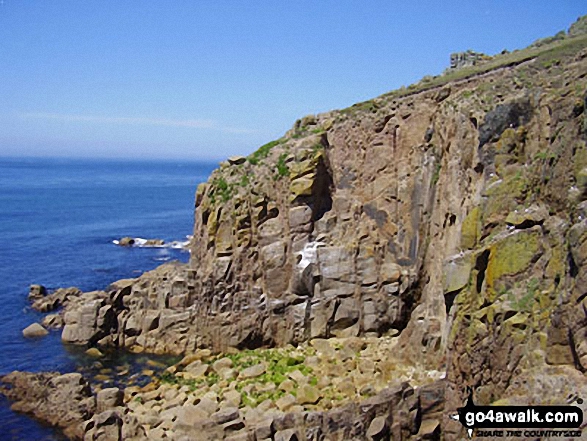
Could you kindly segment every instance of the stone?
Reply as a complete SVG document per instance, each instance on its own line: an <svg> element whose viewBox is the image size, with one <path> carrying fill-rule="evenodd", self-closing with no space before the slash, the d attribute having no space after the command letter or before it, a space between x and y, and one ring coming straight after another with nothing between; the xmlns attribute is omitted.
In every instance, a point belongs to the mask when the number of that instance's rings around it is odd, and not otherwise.
<svg viewBox="0 0 587 441"><path fill-rule="evenodd" d="M136 242L134 238L128 237L124 237L120 239L119 239L117 244L120 246L126 247L135 245Z"/></svg>
<svg viewBox="0 0 587 441"><path fill-rule="evenodd" d="M198 360L191 363L184 368L184 373L188 373L190 377L197 378L201 377L207 374L211 366Z"/></svg>
<svg viewBox="0 0 587 441"><path fill-rule="evenodd" d="M301 371L297 369L293 371L292 371L287 374L290 379L294 380L297 384L302 384L307 382L307 379L305 375L300 372Z"/></svg>
<svg viewBox="0 0 587 441"><path fill-rule="evenodd" d="M246 157L238 155L236 155L228 158L228 163L231 165L240 165L245 163L246 161Z"/></svg>
<svg viewBox="0 0 587 441"><path fill-rule="evenodd" d="M192 427L199 422L206 421L210 415L205 411L200 408L191 404L185 404L177 409L175 412L176 416L174 427L178 430L184 430L188 429Z"/></svg>
<svg viewBox="0 0 587 441"><path fill-rule="evenodd" d="M541 245L538 233L531 230L521 230L518 232L510 235L501 240L491 247L491 252L487 269L487 282L490 288L494 289L496 284L501 277L507 275L514 275L520 273L528 268L541 249Z"/></svg>
<svg viewBox="0 0 587 441"><path fill-rule="evenodd" d="M284 380L279 386L279 389L282 390L286 392L290 392L294 390L295 388L295 384L292 380L286 379L288 380Z"/></svg>
<svg viewBox="0 0 587 441"><path fill-rule="evenodd" d="M336 311L335 317L331 327L332 331L336 334L334 331L348 328L354 325L358 320L360 311L358 302L354 299L350 298L342 299Z"/></svg>
<svg viewBox="0 0 587 441"><path fill-rule="evenodd" d="M276 401L276 405L280 411L286 411L293 406L296 402L296 397L289 393L280 398Z"/></svg>
<svg viewBox="0 0 587 441"><path fill-rule="evenodd" d="M257 440L266 439L271 439L273 435L272 424L274 420L270 417L261 421L255 425L255 436Z"/></svg>
<svg viewBox="0 0 587 441"><path fill-rule="evenodd" d="M516 210L509 213L505 220L507 224L519 229L528 228L533 227L531 226L542 224L549 215L544 206L539 206L533 205L528 208Z"/></svg>
<svg viewBox="0 0 587 441"><path fill-rule="evenodd" d="M33 323L27 327L22 331L23 336L26 338L32 338L43 337L48 334L48 332L44 327L37 323Z"/></svg>
<svg viewBox="0 0 587 441"><path fill-rule="evenodd" d="M202 397L199 402L195 406L197 409L202 411L207 415L209 416L218 410L218 404L216 400L211 399L207 397Z"/></svg>
<svg viewBox="0 0 587 441"><path fill-rule="evenodd" d="M212 368L215 372L220 374L222 370L228 369L233 367L233 363L231 359L227 357L224 357L217 360L212 363Z"/></svg>
<svg viewBox="0 0 587 441"><path fill-rule="evenodd" d="M284 429L286 430L279 431L275 433L274 438L275 441L298 441L299 439L297 433L295 429Z"/></svg>
<svg viewBox="0 0 587 441"><path fill-rule="evenodd" d="M223 397L225 402L227 402L229 406L232 405L232 406L237 408L240 406L242 398L241 393L236 390L229 390L225 392L224 391Z"/></svg>
<svg viewBox="0 0 587 441"><path fill-rule="evenodd" d="M471 276L471 271L473 267L471 256L459 256L458 258L452 259L445 264L443 274L444 272L443 288L445 293L459 291L467 285Z"/></svg>
<svg viewBox="0 0 587 441"><path fill-rule="evenodd" d="M28 301L33 302L39 299L41 299L47 295L47 291L45 287L42 285L34 284L29 287Z"/></svg>
<svg viewBox="0 0 587 441"><path fill-rule="evenodd" d="M49 314L45 316L41 322L41 325L46 328L53 329L58 329L62 327L64 323L63 320L62 316L58 314Z"/></svg>
<svg viewBox="0 0 587 441"><path fill-rule="evenodd" d="M119 388L113 387L115 388L108 388L100 390L96 395L96 412L100 413L118 406L122 406L123 404L124 393Z"/></svg>
<svg viewBox="0 0 587 441"><path fill-rule="evenodd" d="M266 367L264 363L260 363L255 365L254 365L244 369L240 372L239 377L241 379L246 379L255 378L260 376L265 373L266 369Z"/></svg>
<svg viewBox="0 0 587 441"><path fill-rule="evenodd" d="M386 262L381 265L380 273L380 277L383 283L393 283L399 281L401 274L401 267L397 263L393 262Z"/></svg>
<svg viewBox="0 0 587 441"><path fill-rule="evenodd" d="M237 407L226 407L212 414L210 417L216 424L224 424L238 419L240 415Z"/></svg>
<svg viewBox="0 0 587 441"><path fill-rule="evenodd" d="M366 435L369 440L382 440L387 435L389 428L386 418L382 416L378 416L371 421L367 430Z"/></svg>
<svg viewBox="0 0 587 441"><path fill-rule="evenodd" d="M98 348L92 347L94 348L90 348L84 352L89 356L95 358L100 358L104 356L104 355Z"/></svg>
<svg viewBox="0 0 587 441"><path fill-rule="evenodd" d="M302 177L291 182L290 187L290 194L291 192L290 200L294 200L300 197L307 196L312 196L312 191L314 184L314 178Z"/></svg>
<svg viewBox="0 0 587 441"><path fill-rule="evenodd" d="M316 404L320 400L322 396L319 390L315 387L308 384L304 384L298 388L297 395L297 403L302 405L307 404Z"/></svg>
<svg viewBox="0 0 587 441"><path fill-rule="evenodd" d="M441 428L439 420L430 419L422 421L418 435L421 439L426 440L432 440L440 438Z"/></svg>

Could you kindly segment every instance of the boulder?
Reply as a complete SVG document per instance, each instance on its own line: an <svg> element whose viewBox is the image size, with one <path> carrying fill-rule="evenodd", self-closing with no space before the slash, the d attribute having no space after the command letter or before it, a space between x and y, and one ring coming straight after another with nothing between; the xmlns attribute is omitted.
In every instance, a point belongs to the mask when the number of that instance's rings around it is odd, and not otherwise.
<svg viewBox="0 0 587 441"><path fill-rule="evenodd" d="M115 388L109 388L103 389L99 391L96 396L96 412L100 413L118 406L122 406L123 404L124 393L119 388L113 387Z"/></svg>
<svg viewBox="0 0 587 441"><path fill-rule="evenodd" d="M134 246L136 242L134 238L130 237L124 237L120 239L119 239L117 245L125 247Z"/></svg>
<svg viewBox="0 0 587 441"><path fill-rule="evenodd" d="M240 372L239 377L239 378L244 379L254 378L259 376L265 373L266 369L266 367L264 363L260 363L255 365L254 365L244 369Z"/></svg>
<svg viewBox="0 0 587 441"><path fill-rule="evenodd" d="M228 158L228 163L231 165L240 165L245 163L246 161L246 157L238 155L236 155Z"/></svg>
<svg viewBox="0 0 587 441"><path fill-rule="evenodd" d="M47 295L47 291L45 287L41 285L36 284L32 284L34 285L31 285L29 290L28 299L31 303L37 300L42 298Z"/></svg>
<svg viewBox="0 0 587 441"><path fill-rule="evenodd" d="M37 323L33 323L27 327L22 331L24 337L27 338L31 338L42 337L48 334L48 332L44 327Z"/></svg>
<svg viewBox="0 0 587 441"><path fill-rule="evenodd" d="M307 404L315 404L322 398L320 391L315 387L308 384L304 384L298 389L297 394L297 402L302 405Z"/></svg>

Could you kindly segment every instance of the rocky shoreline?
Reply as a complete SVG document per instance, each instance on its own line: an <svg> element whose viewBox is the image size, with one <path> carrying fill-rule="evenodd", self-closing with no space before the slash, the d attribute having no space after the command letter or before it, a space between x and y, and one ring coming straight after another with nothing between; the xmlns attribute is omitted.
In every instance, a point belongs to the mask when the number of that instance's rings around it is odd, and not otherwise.
<svg viewBox="0 0 587 441"><path fill-rule="evenodd" d="M89 383L79 374L34 374L15 372L0 379L3 385L0 391L14 401L13 409L60 428L71 439L98 440L173 440L266 440L322 439L326 434L331 440L377 440L392 436L396 439L438 439L444 399L444 373L424 371L412 366L404 366L391 357L397 338L357 338L314 340L306 345L232 352L214 355L208 350L197 351L171 366L145 386L131 386L123 389L95 386L91 392Z"/></svg>
<svg viewBox="0 0 587 441"><path fill-rule="evenodd" d="M466 402L470 387L478 404L563 404L587 395L587 187L587 39L584 16L568 35L560 35L524 50L508 53L341 110L303 117L281 138L266 144L250 155L225 161L196 192L195 225L188 264L168 263L135 279L118 281L102 291L83 292L71 287L48 294L38 285L30 290L33 309L47 313L42 325L61 329L62 342L90 350L96 358L107 349L149 354L172 354L185 357L143 386L107 387L89 384L79 375L13 373L3 378L3 393L15 401L15 408L63 428L70 437L84 440L197 439L297 441L316 440L460 440L467 436L461 424L449 417ZM26 333L39 336L44 331L35 326ZM63 390L71 390L72 400L63 400Z"/></svg>

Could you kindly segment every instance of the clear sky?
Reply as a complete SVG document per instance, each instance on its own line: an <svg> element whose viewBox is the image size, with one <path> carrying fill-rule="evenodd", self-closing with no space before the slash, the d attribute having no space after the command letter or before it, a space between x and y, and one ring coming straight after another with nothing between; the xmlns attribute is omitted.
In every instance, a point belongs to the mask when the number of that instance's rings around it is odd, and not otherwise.
<svg viewBox="0 0 587 441"><path fill-rule="evenodd" d="M450 53L471 48L489 54L526 47L535 40L566 29L579 16L587 13L585 0L433 0L427 1L335 0L0 0L0 156L55 156L218 159L235 154L248 154L265 142L278 138L301 116L345 107L419 80L422 76L439 74L448 66Z"/></svg>

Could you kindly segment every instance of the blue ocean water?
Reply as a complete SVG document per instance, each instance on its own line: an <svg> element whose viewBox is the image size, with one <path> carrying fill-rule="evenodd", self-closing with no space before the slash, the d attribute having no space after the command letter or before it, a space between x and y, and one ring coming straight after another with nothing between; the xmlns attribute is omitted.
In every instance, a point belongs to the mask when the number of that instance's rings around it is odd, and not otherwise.
<svg viewBox="0 0 587 441"><path fill-rule="evenodd" d="M184 240L193 230L194 195L197 184L206 180L217 164L198 162L92 160L78 159L0 158L0 343L0 375L16 370L73 372L85 361L74 351L68 350L60 343L60 332L56 331L41 339L29 340L22 337L22 329L43 317L30 308L26 298L30 284L39 283L52 290L61 287L76 286L85 291L102 289L115 280L137 276L169 260L188 261L189 255L186 251L164 248L124 248L114 245L111 241L125 236L174 240ZM5 399L0 399L0 437L9 440L52 440L63 439L49 428L41 426L30 419L11 412Z"/></svg>

